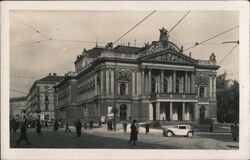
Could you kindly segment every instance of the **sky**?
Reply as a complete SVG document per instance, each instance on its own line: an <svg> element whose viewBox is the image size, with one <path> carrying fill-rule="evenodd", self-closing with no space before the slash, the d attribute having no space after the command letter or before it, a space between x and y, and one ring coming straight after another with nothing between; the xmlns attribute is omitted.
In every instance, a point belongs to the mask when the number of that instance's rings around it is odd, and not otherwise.
<svg viewBox="0 0 250 160"><path fill-rule="evenodd" d="M106 43L115 41L153 11L58 11L10 11L10 97L25 96L28 92L34 81L42 78L46 76L50 73L56 73L59 75L63 75L69 71L75 71L74 64L76 56L82 52L84 48L89 49L95 47L96 43L100 46L104 46ZM192 11L171 31L169 40L179 46L183 45L184 50L195 44L195 42L201 42L222 32L239 25L239 16L237 11ZM164 27L169 31L188 11L157 11L124 37L116 44L127 44L129 41L131 45L141 46L145 43L154 41L159 39L159 29ZM184 52L185 55L192 51L192 57L196 59L208 60L211 53L215 53L218 64L228 54L235 44L230 43L222 44L222 42L239 40L239 28L235 29L209 41ZM226 71L228 75L228 79L239 80L239 50L238 46L232 52L220 65L221 66L217 73L221 74ZM15 92L20 91L25 93Z"/></svg>

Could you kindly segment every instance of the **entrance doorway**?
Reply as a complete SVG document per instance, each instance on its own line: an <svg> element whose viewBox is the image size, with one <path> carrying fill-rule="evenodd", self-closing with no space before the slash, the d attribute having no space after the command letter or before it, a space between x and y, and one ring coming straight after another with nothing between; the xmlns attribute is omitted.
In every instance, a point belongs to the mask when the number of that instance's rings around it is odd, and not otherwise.
<svg viewBox="0 0 250 160"><path fill-rule="evenodd" d="M126 121L127 119L127 106L125 104L121 104L120 107L120 121Z"/></svg>
<svg viewBox="0 0 250 160"><path fill-rule="evenodd" d="M203 120L205 119L205 112L206 110L204 106L201 106L199 110L200 110L200 119Z"/></svg>

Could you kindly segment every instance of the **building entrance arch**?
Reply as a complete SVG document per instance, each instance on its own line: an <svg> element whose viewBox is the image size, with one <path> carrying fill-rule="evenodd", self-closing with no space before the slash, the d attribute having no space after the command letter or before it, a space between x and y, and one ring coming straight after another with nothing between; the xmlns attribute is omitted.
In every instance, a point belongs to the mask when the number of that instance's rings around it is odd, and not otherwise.
<svg viewBox="0 0 250 160"><path fill-rule="evenodd" d="M126 121L127 119L127 106L125 104L121 104L120 107L120 121Z"/></svg>

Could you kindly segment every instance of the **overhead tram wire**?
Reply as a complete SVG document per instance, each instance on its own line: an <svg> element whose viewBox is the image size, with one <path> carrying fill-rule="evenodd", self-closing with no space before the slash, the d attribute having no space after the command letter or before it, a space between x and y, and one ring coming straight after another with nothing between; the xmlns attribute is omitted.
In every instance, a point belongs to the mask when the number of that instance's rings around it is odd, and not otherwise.
<svg viewBox="0 0 250 160"><path fill-rule="evenodd" d="M14 46L10 46L10 48L15 48L24 46L37 44L49 41L51 40L40 40L42 41L38 41L27 43L21 44Z"/></svg>
<svg viewBox="0 0 250 160"><path fill-rule="evenodd" d="M204 43L205 43L210 40L222 35L226 33L239 27L239 25L234 27L233 27L225 31L218 34L203 41L198 43L199 42L194 43L196 44L188 48L183 50L184 51L188 50Z"/></svg>
<svg viewBox="0 0 250 160"><path fill-rule="evenodd" d="M50 41L51 39L51 37L46 34L45 34L38 30L25 23L21 21L17 18L14 17L14 18L25 26L32 30L38 34L39 34L49 39Z"/></svg>
<svg viewBox="0 0 250 160"><path fill-rule="evenodd" d="M77 40L73 40L61 39L57 39L53 38L50 40L59 41L63 41L70 42L83 43L88 43L95 44L97 43L93 41L89 41ZM107 43L102 42L98 42L98 44L101 44L106 45Z"/></svg>
<svg viewBox="0 0 250 160"><path fill-rule="evenodd" d="M172 27L168 33L169 35L171 31L184 19L191 11L192 10L189 10L176 24Z"/></svg>
<svg viewBox="0 0 250 160"><path fill-rule="evenodd" d="M232 53L233 53L233 50L238 46L238 42L237 44L232 47L232 48L228 53L218 64L219 65L221 65L224 60Z"/></svg>
<svg viewBox="0 0 250 160"><path fill-rule="evenodd" d="M18 93L29 94L27 92L15 90L13 89L12 89L9 91Z"/></svg>
<svg viewBox="0 0 250 160"><path fill-rule="evenodd" d="M139 25L153 14L158 10L155 10L152 12L144 18L138 23L128 31L115 41L114 41L113 45L114 44L116 43L120 40L126 35Z"/></svg>

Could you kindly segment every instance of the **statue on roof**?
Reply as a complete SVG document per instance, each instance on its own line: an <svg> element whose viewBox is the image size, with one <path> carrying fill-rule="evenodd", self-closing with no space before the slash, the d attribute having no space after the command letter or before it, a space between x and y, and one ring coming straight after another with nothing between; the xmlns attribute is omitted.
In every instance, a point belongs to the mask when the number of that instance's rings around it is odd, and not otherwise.
<svg viewBox="0 0 250 160"><path fill-rule="evenodd" d="M160 36L159 41L161 41L163 45L164 49L167 45L167 44L169 36L168 32L163 26L162 29L159 29L160 33Z"/></svg>
<svg viewBox="0 0 250 160"><path fill-rule="evenodd" d="M213 63L216 63L216 57L214 53L211 53L210 58L209 56L209 61Z"/></svg>
<svg viewBox="0 0 250 160"><path fill-rule="evenodd" d="M114 43L110 42L105 46L105 49L112 49L113 48L113 44Z"/></svg>

